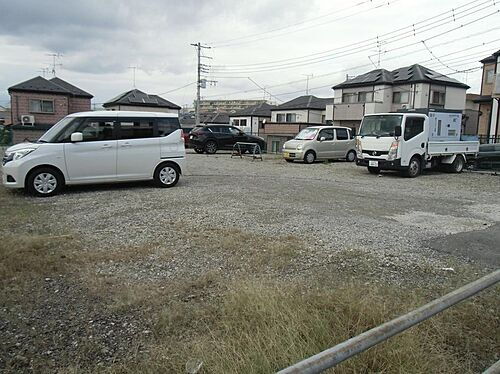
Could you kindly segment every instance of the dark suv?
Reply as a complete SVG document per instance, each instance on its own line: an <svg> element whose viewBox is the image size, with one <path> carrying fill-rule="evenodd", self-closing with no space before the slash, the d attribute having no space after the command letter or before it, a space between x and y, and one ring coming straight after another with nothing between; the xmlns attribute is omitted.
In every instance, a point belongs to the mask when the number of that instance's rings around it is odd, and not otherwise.
<svg viewBox="0 0 500 374"><path fill-rule="evenodd" d="M265 141L260 137L247 134L243 132L235 127L227 125L207 125L194 128L189 135L189 143L197 153L201 153L205 152L209 154L213 154L217 152L217 150L232 150L235 143L239 142L250 143L258 143L262 151L264 150L266 145ZM243 146L242 150L253 152L253 147L249 146Z"/></svg>

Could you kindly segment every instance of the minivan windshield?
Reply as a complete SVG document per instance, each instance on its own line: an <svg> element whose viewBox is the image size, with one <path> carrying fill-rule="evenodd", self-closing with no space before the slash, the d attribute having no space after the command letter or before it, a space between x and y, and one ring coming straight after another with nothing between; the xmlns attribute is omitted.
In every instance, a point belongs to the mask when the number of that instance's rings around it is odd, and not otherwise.
<svg viewBox="0 0 500 374"><path fill-rule="evenodd" d="M295 140L312 140L315 138L318 131L318 129L314 128L306 128L299 132L295 138Z"/></svg>
<svg viewBox="0 0 500 374"><path fill-rule="evenodd" d="M374 116L366 116L363 120L359 131L359 135L362 136L389 137L394 136L394 131L396 126L400 126L402 122L402 115L376 115Z"/></svg>
<svg viewBox="0 0 500 374"><path fill-rule="evenodd" d="M37 142L38 143L50 143L55 142L58 135L61 131L75 119L75 117L66 117L62 119L43 134Z"/></svg>

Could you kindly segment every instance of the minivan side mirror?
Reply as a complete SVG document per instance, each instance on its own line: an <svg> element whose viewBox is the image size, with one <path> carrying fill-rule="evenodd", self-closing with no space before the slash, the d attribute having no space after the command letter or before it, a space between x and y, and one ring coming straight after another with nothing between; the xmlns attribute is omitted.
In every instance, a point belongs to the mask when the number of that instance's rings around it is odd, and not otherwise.
<svg viewBox="0 0 500 374"><path fill-rule="evenodd" d="M70 138L71 142L82 142L83 140L83 134L80 132L74 132L76 133L72 133Z"/></svg>
<svg viewBox="0 0 500 374"><path fill-rule="evenodd" d="M402 127L400 126L396 126L394 130L394 136L396 137L400 137L402 134Z"/></svg>
<svg viewBox="0 0 500 374"><path fill-rule="evenodd" d="M322 137L319 139L320 141L321 142L326 140L326 137Z"/></svg>

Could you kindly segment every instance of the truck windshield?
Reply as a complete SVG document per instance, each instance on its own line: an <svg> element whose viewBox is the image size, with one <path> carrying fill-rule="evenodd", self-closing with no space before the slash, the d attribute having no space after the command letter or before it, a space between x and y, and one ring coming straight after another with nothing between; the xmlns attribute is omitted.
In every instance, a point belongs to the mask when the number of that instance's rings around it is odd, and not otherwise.
<svg viewBox="0 0 500 374"><path fill-rule="evenodd" d="M377 115L375 116L366 116L363 120L360 128L359 135L364 136L387 137L394 136L394 130L396 126L400 126L402 121L402 115Z"/></svg>
<svg viewBox="0 0 500 374"><path fill-rule="evenodd" d="M297 140L313 140L315 137L317 133L318 129L314 128L306 128L299 132L299 134L294 138Z"/></svg>
<svg viewBox="0 0 500 374"><path fill-rule="evenodd" d="M72 122L75 118L73 117L66 117L62 119L42 135L42 137L36 142L41 143L50 143L55 142L59 134L65 129L68 124Z"/></svg>

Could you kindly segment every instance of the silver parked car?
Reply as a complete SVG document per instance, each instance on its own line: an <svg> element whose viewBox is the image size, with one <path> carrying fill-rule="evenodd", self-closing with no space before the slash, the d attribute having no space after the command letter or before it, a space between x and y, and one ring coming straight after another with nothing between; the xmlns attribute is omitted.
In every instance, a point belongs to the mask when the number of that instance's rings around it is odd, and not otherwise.
<svg viewBox="0 0 500 374"><path fill-rule="evenodd" d="M284 143L283 148L283 157L288 162L292 162L296 160L302 160L306 163L312 163L316 160L341 159L345 159L350 162L355 161L356 157L355 140L350 128L335 126L314 126L303 129L295 138Z"/></svg>

